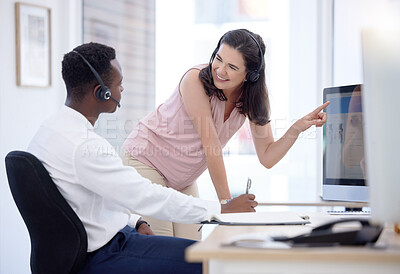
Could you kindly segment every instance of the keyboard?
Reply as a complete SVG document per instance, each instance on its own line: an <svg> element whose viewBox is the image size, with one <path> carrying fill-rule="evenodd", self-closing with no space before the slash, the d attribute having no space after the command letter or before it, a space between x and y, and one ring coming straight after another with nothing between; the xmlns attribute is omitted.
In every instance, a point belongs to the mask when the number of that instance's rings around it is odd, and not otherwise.
<svg viewBox="0 0 400 274"><path fill-rule="evenodd" d="M358 216L369 216L371 213L372 212L368 210L356 211L338 211L332 210L334 211L328 211L328 214L333 215L341 215Z"/></svg>

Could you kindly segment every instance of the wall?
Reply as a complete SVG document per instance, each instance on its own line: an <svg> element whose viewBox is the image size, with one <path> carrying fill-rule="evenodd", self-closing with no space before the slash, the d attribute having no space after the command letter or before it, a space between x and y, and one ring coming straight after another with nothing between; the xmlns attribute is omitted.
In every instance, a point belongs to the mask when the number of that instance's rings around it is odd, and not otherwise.
<svg viewBox="0 0 400 274"><path fill-rule="evenodd" d="M30 251L30 244L28 232L11 197L5 172L4 159L7 153L12 150L25 150L30 140L41 123L64 103L65 97L65 89L61 77L61 60L64 54L77 45L81 43L81 0L71 0L67 1L59 0L24 0L23 2L51 8L51 32L52 40L51 44L52 54L52 86L48 88L35 88L17 87L16 81L15 14L15 1L9 0L2 0L0 6L0 14L1 22L0 35L2 39L0 52L2 63L0 70L0 154L1 162L0 173L0 273L30 273L29 261Z"/></svg>
<svg viewBox="0 0 400 274"><path fill-rule="evenodd" d="M360 31L363 29L380 26L388 24L399 27L400 0L396 0L341 0L334 0L334 31L333 35L334 39L333 43L333 82L334 86L363 83L363 69L361 39ZM392 17L396 20L391 21Z"/></svg>
<svg viewBox="0 0 400 274"><path fill-rule="evenodd" d="M289 109L289 114L288 121L290 126L295 121L313 110L322 103L322 91L318 86L318 76L317 72L318 58L318 53L317 48L319 35L318 30L319 8L317 0L302 0L304 1L290 0L290 25L288 57L289 66L289 75L288 79L289 91L287 101ZM298 199L307 200L307 196L311 201L317 199L318 191L318 186L320 183L320 170L318 156L322 153L320 149L321 131L323 130L312 127L306 131L302 133L288 154L289 159L284 172L293 174L289 180L289 200L293 200ZM302 184L301 189L295 186Z"/></svg>

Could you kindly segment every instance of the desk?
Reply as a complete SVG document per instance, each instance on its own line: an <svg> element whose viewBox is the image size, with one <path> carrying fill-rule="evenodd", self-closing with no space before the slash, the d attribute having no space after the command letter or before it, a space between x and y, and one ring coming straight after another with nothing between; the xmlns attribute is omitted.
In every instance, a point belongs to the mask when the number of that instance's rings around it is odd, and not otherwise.
<svg viewBox="0 0 400 274"><path fill-rule="evenodd" d="M308 202L259 202L258 205L261 206L300 206L321 207L338 207L357 208L368 207L370 203L360 202L352 202L330 201L324 201L320 200L322 201Z"/></svg>
<svg viewBox="0 0 400 274"><path fill-rule="evenodd" d="M308 232L314 227L339 217L323 213L309 213L311 225L297 226L217 226L208 238L189 247L186 251L186 260L192 262L204 262L204 273L228 273L243 274L264 273L311 274L356 273L373 274L400 273L400 235L395 233L392 227L384 229L378 241L378 246L386 246L385 248L353 247L298 248L286 249L256 249L232 247L221 247L221 243L238 234L254 232L267 232L273 234L285 234L289 236Z"/></svg>

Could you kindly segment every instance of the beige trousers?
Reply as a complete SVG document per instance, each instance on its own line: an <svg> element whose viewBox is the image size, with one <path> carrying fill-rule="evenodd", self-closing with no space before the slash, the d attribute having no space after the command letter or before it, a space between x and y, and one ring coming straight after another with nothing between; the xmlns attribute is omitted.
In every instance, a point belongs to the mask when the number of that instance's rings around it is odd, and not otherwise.
<svg viewBox="0 0 400 274"><path fill-rule="evenodd" d="M189 239L199 241L201 240L201 231L198 231L201 225L195 224L183 224L163 221L146 216L142 216L151 226L151 228L155 235L176 237ZM135 168L140 175L148 179L153 183L161 185L166 187L166 185L163 176L155 169L141 162L135 158L130 155L126 150L122 149L121 155L124 165L130 166ZM198 187L196 181L195 183L179 192L195 197L199 197Z"/></svg>

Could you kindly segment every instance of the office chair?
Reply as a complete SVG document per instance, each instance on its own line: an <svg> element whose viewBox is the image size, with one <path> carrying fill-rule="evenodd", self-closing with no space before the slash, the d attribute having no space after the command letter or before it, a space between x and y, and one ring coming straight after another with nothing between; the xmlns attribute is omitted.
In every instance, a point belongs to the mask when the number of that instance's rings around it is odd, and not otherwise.
<svg viewBox="0 0 400 274"><path fill-rule="evenodd" d="M30 153L21 151L12 151L5 157L7 175L11 191L15 202L26 225L29 232L31 243L31 253L30 264L32 273L55 273L59 274L70 273L77 273L82 266L87 253L87 235L82 223L75 213L63 197L52 180L47 171L39 160Z"/></svg>

